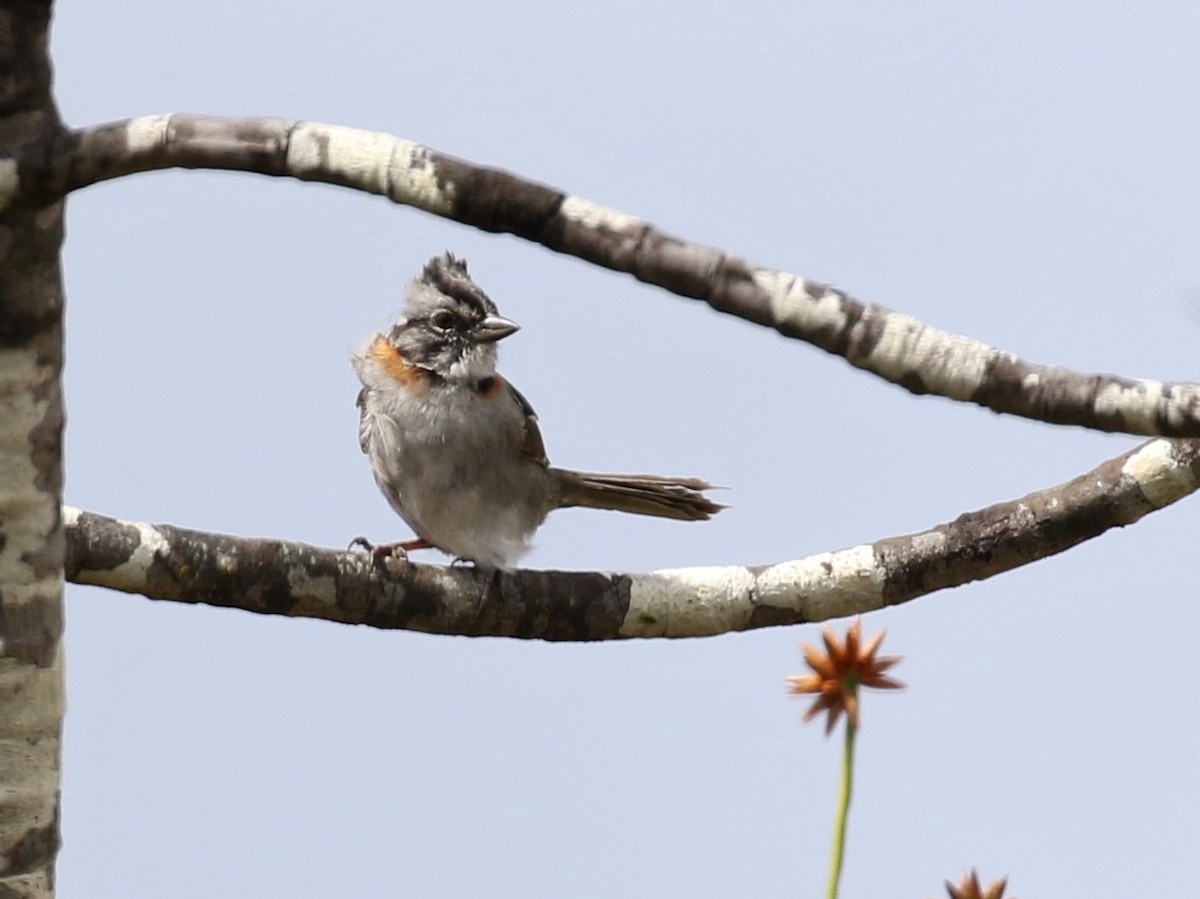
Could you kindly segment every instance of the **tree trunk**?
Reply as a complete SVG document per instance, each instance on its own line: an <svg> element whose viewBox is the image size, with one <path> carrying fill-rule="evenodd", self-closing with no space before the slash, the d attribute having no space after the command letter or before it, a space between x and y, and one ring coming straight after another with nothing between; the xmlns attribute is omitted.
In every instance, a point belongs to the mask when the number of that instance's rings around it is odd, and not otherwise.
<svg viewBox="0 0 1200 899"><path fill-rule="evenodd" d="M47 201L39 186L63 129L52 100L48 44L50 5L46 2L5 2L0 9L0 897L48 897L53 893L55 855L59 844L58 806L63 690L61 646L63 547L61 512L63 410L61 389L63 300L59 254L63 236L61 200Z"/></svg>

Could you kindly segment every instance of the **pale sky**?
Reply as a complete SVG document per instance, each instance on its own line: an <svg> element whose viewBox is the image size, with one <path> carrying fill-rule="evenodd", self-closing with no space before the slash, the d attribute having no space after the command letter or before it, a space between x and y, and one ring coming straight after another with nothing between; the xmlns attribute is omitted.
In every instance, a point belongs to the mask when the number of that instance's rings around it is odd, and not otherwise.
<svg viewBox="0 0 1200 899"><path fill-rule="evenodd" d="M1200 3L828 3L651 4L133 3L59 3L53 41L59 108L71 126L172 111L299 118L380 130L559 187L764 265L800 274L1036 361L1142 377L1197 381L1200 334ZM529 567L614 570L777 561L908 533L1076 476L1138 441L1052 427L904 392L811 347L511 237L496 237L346 190L241 174L172 172L112 181L71 198L68 209L67 502L107 515L340 547L359 533L379 542L411 536L377 491L357 444L351 351L399 310L403 285L431 254L453 249L521 331L502 345L501 368L537 408L551 460L571 468L700 476L725 486L729 510L701 525L578 510L555 513L539 533ZM823 892L840 748L785 695L784 677L804 670L797 643L820 639L817 625L690 641L571 645L440 637L266 617L69 587L61 897L792 897ZM885 627L906 692L866 695L842 896L935 897L967 867L1009 877L1014 896L1192 896L1200 825L1200 729L1191 675L1200 615L1194 569L1200 505L1191 500L1029 568L867 616L866 633Z"/></svg>

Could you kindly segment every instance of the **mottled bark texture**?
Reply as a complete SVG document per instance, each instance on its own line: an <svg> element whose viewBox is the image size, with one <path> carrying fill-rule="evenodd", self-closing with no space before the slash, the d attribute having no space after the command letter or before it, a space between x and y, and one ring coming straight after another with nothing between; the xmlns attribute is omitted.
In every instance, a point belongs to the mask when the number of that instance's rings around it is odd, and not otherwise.
<svg viewBox="0 0 1200 899"><path fill-rule="evenodd" d="M531 571L492 572L393 561L375 565L368 554L337 551L274 540L250 539L191 531L171 526L124 522L76 509L66 509L67 577L73 582L98 585L160 599L239 608L254 612L440 633L581 641L646 637L697 637L768 626L789 625L868 611L983 578L1056 554L1189 495L1200 485L1200 440L1155 440L1068 482L968 514L929 530L808 558L761 566L728 566L626 574Z"/></svg>
<svg viewBox="0 0 1200 899"><path fill-rule="evenodd" d="M63 698L61 641L62 621L61 439L63 418L60 378L62 366L62 295L59 254L63 234L61 201L46 200L47 164L64 132L51 98L48 47L49 3L11 2L0 3L0 898L52 896L55 855L59 844L58 799Z"/></svg>
<svg viewBox="0 0 1200 899"><path fill-rule="evenodd" d="M489 231L510 233L620 272L812 344L917 394L933 394L1036 420L1149 436L1200 437L1200 385L1089 374L1025 361L970 338L948 333L876 305L866 305L825 284L753 265L740 258L666 234L646 222L501 171L478 166L389 135L341 127L283 120L219 118L180 114L140 118L81 130L72 134L69 151L57 159L52 189L62 192L131 173L174 167L241 170L335 184L366 191Z"/></svg>

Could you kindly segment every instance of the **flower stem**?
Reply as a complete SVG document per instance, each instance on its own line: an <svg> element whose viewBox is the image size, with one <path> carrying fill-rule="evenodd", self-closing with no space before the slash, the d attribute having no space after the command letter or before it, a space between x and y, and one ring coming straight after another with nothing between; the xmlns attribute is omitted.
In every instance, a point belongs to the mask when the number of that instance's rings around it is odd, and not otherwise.
<svg viewBox="0 0 1200 899"><path fill-rule="evenodd" d="M854 746L856 734L856 728L848 717L846 727L841 784L841 792L836 812L834 826L834 840L826 899L837 899L843 860L848 812L851 798L853 774Z"/></svg>

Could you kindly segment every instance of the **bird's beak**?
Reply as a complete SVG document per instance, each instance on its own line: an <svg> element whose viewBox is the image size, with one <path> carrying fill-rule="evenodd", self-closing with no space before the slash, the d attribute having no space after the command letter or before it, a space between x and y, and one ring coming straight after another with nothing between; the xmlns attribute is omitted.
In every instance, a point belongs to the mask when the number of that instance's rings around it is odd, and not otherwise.
<svg viewBox="0 0 1200 899"><path fill-rule="evenodd" d="M514 322L501 316L492 314L486 317L474 328L473 333L476 340L481 343L495 342L518 331L520 326Z"/></svg>

